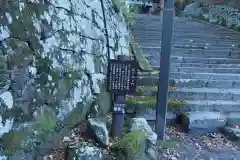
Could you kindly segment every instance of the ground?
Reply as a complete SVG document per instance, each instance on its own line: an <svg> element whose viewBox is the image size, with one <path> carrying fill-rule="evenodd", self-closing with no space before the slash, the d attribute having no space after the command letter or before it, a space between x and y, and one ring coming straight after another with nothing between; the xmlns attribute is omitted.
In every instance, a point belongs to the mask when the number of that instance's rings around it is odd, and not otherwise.
<svg viewBox="0 0 240 160"><path fill-rule="evenodd" d="M168 127L167 130L167 134L169 138L168 143L169 144L161 145L159 148L159 159L164 160L239 160L240 158L240 149L238 145L233 142L232 142L225 137L221 134L219 133L215 133L203 136L187 134L178 132L175 127Z"/></svg>

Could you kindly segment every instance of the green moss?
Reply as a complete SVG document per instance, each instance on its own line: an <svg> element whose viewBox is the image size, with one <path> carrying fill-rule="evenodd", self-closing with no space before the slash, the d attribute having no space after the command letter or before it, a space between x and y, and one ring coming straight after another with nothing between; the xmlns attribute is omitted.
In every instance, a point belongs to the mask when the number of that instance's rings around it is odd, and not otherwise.
<svg viewBox="0 0 240 160"><path fill-rule="evenodd" d="M80 80L82 76L81 72L77 71L67 71L69 72L65 72L63 75L64 80L66 83L66 85L68 92L73 89L73 88L77 86L77 80Z"/></svg>
<svg viewBox="0 0 240 160"><path fill-rule="evenodd" d="M158 91L158 87L156 86L138 86L137 88L137 92L147 92L148 91L153 92L157 92ZM177 88L172 86L169 86L169 91L177 91Z"/></svg>
<svg viewBox="0 0 240 160"><path fill-rule="evenodd" d="M129 40L131 48L132 53L138 64L138 67L139 65L141 71L145 71L149 72L154 70L153 69L150 65L148 61L144 55L139 45L135 40L132 34L133 33L130 33Z"/></svg>
<svg viewBox="0 0 240 160"><path fill-rule="evenodd" d="M156 107L157 97L155 96L142 96L140 97L127 97L127 102L130 103L134 104L135 103L143 103L147 105L151 108L155 108ZM184 101L181 101L169 99L168 102L168 108L172 109L176 109L183 108L185 104Z"/></svg>
<svg viewBox="0 0 240 160"><path fill-rule="evenodd" d="M38 118L34 124L34 129L40 134L45 134L53 132L55 127L56 127L57 122L57 118L55 112L51 111L49 111L45 113Z"/></svg>
<svg viewBox="0 0 240 160"><path fill-rule="evenodd" d="M125 135L122 137L117 145L117 148L127 151L133 154L133 155L140 154L138 153L140 150L141 145L145 140L145 133L141 131L133 131L135 132L130 132Z"/></svg>
<svg viewBox="0 0 240 160"><path fill-rule="evenodd" d="M113 8L114 8L116 12L121 12L123 15L127 23L130 25L134 23L133 19L132 12L130 12L130 11L121 0L112 0Z"/></svg>
<svg viewBox="0 0 240 160"><path fill-rule="evenodd" d="M95 100L91 100L89 101L85 104L84 104L80 102L77 104L76 108L73 109L73 111L71 111L65 119L64 121L64 125L69 127L70 128L71 128L76 125L81 123L86 117L86 115L89 110L91 106L94 101Z"/></svg>
<svg viewBox="0 0 240 160"><path fill-rule="evenodd" d="M183 108L185 104L183 101L174 100L170 99L169 101L168 99L168 108L175 109Z"/></svg>
<svg viewBox="0 0 240 160"><path fill-rule="evenodd" d="M13 131L9 133L5 133L1 138L2 144L4 149L3 154L6 155L13 155L16 150L21 149L22 140L24 139L25 133L22 131Z"/></svg>

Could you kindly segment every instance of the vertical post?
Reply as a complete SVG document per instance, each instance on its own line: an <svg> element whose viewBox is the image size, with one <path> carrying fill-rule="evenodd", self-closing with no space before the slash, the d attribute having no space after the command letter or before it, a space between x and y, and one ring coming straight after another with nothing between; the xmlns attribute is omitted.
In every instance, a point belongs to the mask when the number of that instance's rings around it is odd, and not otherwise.
<svg viewBox="0 0 240 160"><path fill-rule="evenodd" d="M160 5L161 11L160 12L160 16L163 17L163 10L165 7L164 8L165 4L165 0L160 0Z"/></svg>
<svg viewBox="0 0 240 160"><path fill-rule="evenodd" d="M115 94L114 97L114 107L113 116L112 123L113 121L112 130L112 136L115 137L121 137L123 134L124 121L124 117L125 109L124 110L126 103L126 95L122 94L121 95ZM128 60L131 58L129 57L124 55L120 55L116 58L119 60Z"/></svg>
<svg viewBox="0 0 240 160"><path fill-rule="evenodd" d="M170 57L172 45L172 44L173 23L175 14L174 7L174 0L168 0L167 3L167 7L163 12L163 19L162 40L161 52L160 61L161 59L159 77L160 79L158 87L157 101L156 114L156 130L158 137L159 140L164 140L165 136L166 118L168 102L168 91L169 81L170 61Z"/></svg>
<svg viewBox="0 0 240 160"><path fill-rule="evenodd" d="M120 95L122 96L116 95L114 97L115 102L114 105L113 119L112 122L113 120L112 131L112 136L115 137L121 137L123 135L124 119L124 115L125 109L126 99L125 95Z"/></svg>

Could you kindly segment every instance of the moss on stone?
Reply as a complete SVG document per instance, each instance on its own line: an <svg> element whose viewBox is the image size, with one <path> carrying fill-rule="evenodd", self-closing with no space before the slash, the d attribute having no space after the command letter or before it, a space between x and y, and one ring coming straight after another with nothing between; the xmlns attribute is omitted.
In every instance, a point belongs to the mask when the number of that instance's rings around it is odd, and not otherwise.
<svg viewBox="0 0 240 160"><path fill-rule="evenodd" d="M117 148L121 149L125 151L128 151L129 154L129 151L132 155L139 154L141 145L146 139L145 138L145 133L141 131L133 131L135 132L130 132L126 134L120 139L118 145L117 143Z"/></svg>
<svg viewBox="0 0 240 160"><path fill-rule="evenodd" d="M140 97L127 97L127 102L131 104L141 104L141 103L146 105L150 107L148 108L154 108L156 107L157 97L155 96L142 96ZM168 101L168 108L171 109L178 109L183 108L185 104L184 101L181 101L170 99Z"/></svg>
<svg viewBox="0 0 240 160"><path fill-rule="evenodd" d="M151 92L157 92L158 91L158 87L156 86L138 86L137 88L137 92L142 92L142 93L150 91ZM177 88L172 86L169 86L169 91L177 91Z"/></svg>
<svg viewBox="0 0 240 160"><path fill-rule="evenodd" d="M5 133L1 138L2 144L4 149L3 154L6 155L13 155L16 150L21 149L21 145L26 133L23 131L13 131L9 133Z"/></svg>
<svg viewBox="0 0 240 160"><path fill-rule="evenodd" d="M149 63L148 62L148 61L144 55L139 45L135 40L132 34L133 33L128 34L130 35L129 38L130 43L132 52L139 66L141 71L146 71L148 72L153 71L153 70Z"/></svg>
<svg viewBox="0 0 240 160"><path fill-rule="evenodd" d="M65 119L64 121L64 125L69 127L70 128L71 128L76 125L81 123L86 117L86 115L94 100L91 100L89 101L85 104L84 104L80 102L77 104L76 108L73 109L68 115Z"/></svg>
<svg viewBox="0 0 240 160"><path fill-rule="evenodd" d="M130 25L134 23L132 14L129 9L128 9L124 3L119 0L112 0L113 7L118 14L118 12L122 12L122 13L127 23Z"/></svg>
<svg viewBox="0 0 240 160"><path fill-rule="evenodd" d="M57 122L57 118L55 114L55 112L51 111L49 111L45 113L39 117L36 121L34 125L34 129L40 134L45 134L53 132L55 127L56 127Z"/></svg>

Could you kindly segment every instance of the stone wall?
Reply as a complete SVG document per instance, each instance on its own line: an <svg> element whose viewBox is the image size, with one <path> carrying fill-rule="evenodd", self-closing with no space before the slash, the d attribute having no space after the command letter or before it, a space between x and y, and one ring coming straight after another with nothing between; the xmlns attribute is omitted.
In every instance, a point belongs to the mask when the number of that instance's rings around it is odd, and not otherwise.
<svg viewBox="0 0 240 160"><path fill-rule="evenodd" d="M34 156L43 154L46 149L53 148L58 138L67 133L70 128L90 116L95 117L105 116L110 108L110 95L106 92L104 83L108 58L114 58L118 55L122 54L129 55L128 38L128 29L123 17L113 9L111 0L103 0L103 4L107 26L109 45L107 44L101 0L22 0L18 1L0 1L0 109L0 150L1 156L14 154L15 158L32 159L23 155L23 151L30 153L37 151Z"/></svg>
<svg viewBox="0 0 240 160"><path fill-rule="evenodd" d="M210 5L206 7L200 7L200 3L196 2L193 3L185 7L184 14L187 16L193 16L193 17L205 20L209 22L215 23L234 29L240 31L240 14L239 10L225 5Z"/></svg>

